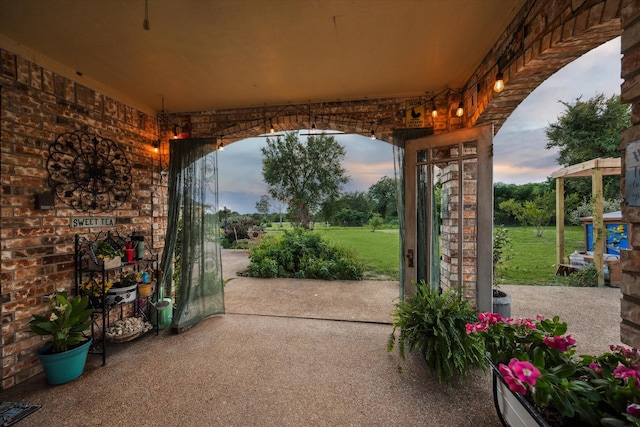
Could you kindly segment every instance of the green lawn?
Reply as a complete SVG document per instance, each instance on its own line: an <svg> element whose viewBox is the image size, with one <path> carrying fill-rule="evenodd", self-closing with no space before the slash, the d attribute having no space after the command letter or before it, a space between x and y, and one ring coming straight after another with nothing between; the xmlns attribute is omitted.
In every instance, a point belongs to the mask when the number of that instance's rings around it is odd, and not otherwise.
<svg viewBox="0 0 640 427"><path fill-rule="evenodd" d="M400 260L399 247L399 237L397 229L387 230L380 230L373 232L368 228L352 227L320 227L315 227L315 231L321 234L329 240L333 242L352 249L358 257L365 263L365 268L370 272L366 276L372 276L379 275L388 276L388 280L399 280L399 264Z"/></svg>
<svg viewBox="0 0 640 427"><path fill-rule="evenodd" d="M508 227L508 234L511 239L513 247L513 258L509 260L504 271L496 278L496 282L508 284L527 284L542 285L567 284L567 278L555 276L556 266L556 243L555 226L545 228L542 238L535 237L535 227ZM580 225L579 226L565 227L565 255L569 254L576 250L584 250L583 229Z"/></svg>
<svg viewBox="0 0 640 427"><path fill-rule="evenodd" d="M506 268L496 278L496 282L508 284L523 284L546 285L567 284L569 279L556 276L555 231L555 227L545 227L542 238L535 237L535 227L508 227L508 234L512 241L514 257L507 263ZM379 230L372 233L368 227L327 227L317 223L314 231L320 233L328 239L343 246L350 247L364 263L368 271L367 278L374 278L378 276L386 276L390 280L399 280L399 264L400 260L398 230ZM565 227L565 256L576 250L583 250L583 228L579 226ZM279 224L275 224L267 230L271 232L280 232ZM289 229L288 224L283 229Z"/></svg>

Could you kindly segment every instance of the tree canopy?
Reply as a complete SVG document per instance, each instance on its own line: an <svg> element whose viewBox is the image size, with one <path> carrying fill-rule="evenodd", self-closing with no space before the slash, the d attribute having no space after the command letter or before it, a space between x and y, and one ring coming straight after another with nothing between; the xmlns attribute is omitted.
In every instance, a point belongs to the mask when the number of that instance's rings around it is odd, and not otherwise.
<svg viewBox="0 0 640 427"><path fill-rule="evenodd" d="M288 212L290 220L304 228L308 228L313 214L326 200L338 199L343 185L350 181L341 163L347 151L331 136L321 135L308 137L306 143L301 141L297 132L287 132L284 137L268 138L266 146L261 149L263 155L262 166L263 178L268 187L268 192L271 197L284 203L288 204Z"/></svg>
<svg viewBox="0 0 640 427"><path fill-rule="evenodd" d="M545 130L548 140L546 148L559 148L558 164L566 167L600 157L605 158L609 157L616 158L621 156L620 146L621 140L621 132L631 125L631 115L630 106L622 104L618 94L607 98L602 94L598 94L587 101L582 101L580 96L573 102L560 101L565 107L564 113L558 117L558 121L552 124ZM566 181L567 192L577 192L582 197L591 197L591 184L589 178L577 178ZM604 178L604 197L611 199L619 197L620 189L620 176L609 176Z"/></svg>

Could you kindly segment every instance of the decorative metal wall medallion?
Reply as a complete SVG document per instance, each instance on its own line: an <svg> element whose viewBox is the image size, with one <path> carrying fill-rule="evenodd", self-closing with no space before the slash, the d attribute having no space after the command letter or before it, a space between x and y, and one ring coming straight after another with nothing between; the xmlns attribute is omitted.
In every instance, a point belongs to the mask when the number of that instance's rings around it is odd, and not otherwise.
<svg viewBox="0 0 640 427"><path fill-rule="evenodd" d="M49 175L49 184L59 199L64 203L79 212L108 212L114 210L128 199L131 193L131 167L123 150L112 140L81 131L75 131L70 133L60 134L49 148L49 156L47 162L47 168Z"/></svg>

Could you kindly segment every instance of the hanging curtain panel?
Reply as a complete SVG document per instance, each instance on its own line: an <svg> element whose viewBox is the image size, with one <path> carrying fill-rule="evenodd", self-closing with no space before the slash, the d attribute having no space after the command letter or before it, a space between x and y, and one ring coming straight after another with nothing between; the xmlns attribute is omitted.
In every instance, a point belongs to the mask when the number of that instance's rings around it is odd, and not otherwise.
<svg viewBox="0 0 640 427"><path fill-rule="evenodd" d="M194 325L204 318L212 315L224 313L224 304L220 236L218 220L216 139L171 140L170 147L168 222L165 246L160 268L164 272L160 290L160 301L165 295L170 296L175 288L176 306L171 326L174 331L181 331Z"/></svg>

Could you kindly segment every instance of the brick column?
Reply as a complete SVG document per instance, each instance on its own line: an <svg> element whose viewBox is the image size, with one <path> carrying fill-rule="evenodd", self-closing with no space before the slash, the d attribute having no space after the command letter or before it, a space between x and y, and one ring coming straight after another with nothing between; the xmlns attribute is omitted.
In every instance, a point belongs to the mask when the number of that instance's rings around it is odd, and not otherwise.
<svg viewBox="0 0 640 427"><path fill-rule="evenodd" d="M624 80L621 93L622 101L632 105L632 127L626 130L622 136L622 164L623 168L622 191L624 198L622 210L624 220L630 224L631 234L630 249L621 253L621 265L623 271L621 289L622 293L621 310L622 321L620 331L621 341L633 347L640 347L640 206L628 206L630 200L626 192L626 180L624 174L627 161L624 154L628 145L640 141L640 3L632 0L625 0L622 8L621 21L623 30L621 46L623 56L621 74Z"/></svg>

